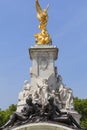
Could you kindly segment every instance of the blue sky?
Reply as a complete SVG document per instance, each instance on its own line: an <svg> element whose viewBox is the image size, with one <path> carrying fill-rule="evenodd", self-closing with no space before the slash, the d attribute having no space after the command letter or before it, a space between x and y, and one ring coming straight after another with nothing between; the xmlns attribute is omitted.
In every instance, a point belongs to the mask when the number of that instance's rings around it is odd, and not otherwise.
<svg viewBox="0 0 87 130"><path fill-rule="evenodd" d="M39 32L38 27L39 23L36 17L35 2L35 0L0 0L0 108L5 109L11 104L16 104L18 99L18 93L22 90L24 82L25 79L30 80L29 71L29 69L31 65L30 56L29 58L28 48L35 45L35 41L34 34ZM59 54L57 62L56 60L56 65L58 68L58 73L61 74L64 83L73 90L74 96L78 96L80 98L87 98L87 0L55 0L57 1L51 0L39 0L40 3L43 9L44 8L46 7L48 3L50 3L50 7L48 12L49 16L49 20L47 28L49 32L53 42L53 45L56 45L59 49Z"/></svg>

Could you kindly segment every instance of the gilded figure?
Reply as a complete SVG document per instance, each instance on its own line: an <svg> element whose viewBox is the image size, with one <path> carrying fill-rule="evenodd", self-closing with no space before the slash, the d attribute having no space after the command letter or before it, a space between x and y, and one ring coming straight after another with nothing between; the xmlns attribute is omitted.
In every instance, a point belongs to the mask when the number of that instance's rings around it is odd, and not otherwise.
<svg viewBox="0 0 87 130"><path fill-rule="evenodd" d="M49 44L51 41L50 35L48 33L46 28L48 20L48 15L47 10L48 12L49 4L46 9L42 10L42 9L38 1L39 0L36 0L36 5L37 17L40 23L41 24L37 27L41 30L41 32L34 35L36 39L36 43L39 44Z"/></svg>

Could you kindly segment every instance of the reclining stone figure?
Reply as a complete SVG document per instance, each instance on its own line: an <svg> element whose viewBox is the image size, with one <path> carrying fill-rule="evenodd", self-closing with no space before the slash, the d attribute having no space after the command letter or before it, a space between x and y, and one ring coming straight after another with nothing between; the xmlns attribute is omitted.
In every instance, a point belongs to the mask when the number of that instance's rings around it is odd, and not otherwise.
<svg viewBox="0 0 87 130"><path fill-rule="evenodd" d="M36 107L32 102L32 98L27 98L26 101L26 105L25 105L20 113L18 112L14 112L13 115L12 114L9 120L5 125L0 128L0 130L5 129L3 128L15 126L15 122L16 124L18 120L20 123L29 119L29 117L36 113L36 109L37 111Z"/></svg>

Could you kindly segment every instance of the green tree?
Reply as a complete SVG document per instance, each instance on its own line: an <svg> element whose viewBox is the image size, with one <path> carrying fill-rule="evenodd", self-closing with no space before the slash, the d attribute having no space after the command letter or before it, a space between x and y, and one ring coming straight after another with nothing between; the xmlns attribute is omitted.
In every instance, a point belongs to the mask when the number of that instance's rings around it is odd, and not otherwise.
<svg viewBox="0 0 87 130"><path fill-rule="evenodd" d="M0 126L1 126L5 123L4 119L5 115L5 112L1 110L0 111Z"/></svg>
<svg viewBox="0 0 87 130"><path fill-rule="evenodd" d="M12 104L13 105L10 105L8 109L4 110L1 110L0 108L0 126L4 125L9 119L10 118L10 114L11 116L15 110L16 112L16 105Z"/></svg>
<svg viewBox="0 0 87 130"><path fill-rule="evenodd" d="M77 96L74 100L75 109L76 109L81 116L81 120L80 122L81 126L85 129L83 130L87 130L87 99L78 99Z"/></svg>

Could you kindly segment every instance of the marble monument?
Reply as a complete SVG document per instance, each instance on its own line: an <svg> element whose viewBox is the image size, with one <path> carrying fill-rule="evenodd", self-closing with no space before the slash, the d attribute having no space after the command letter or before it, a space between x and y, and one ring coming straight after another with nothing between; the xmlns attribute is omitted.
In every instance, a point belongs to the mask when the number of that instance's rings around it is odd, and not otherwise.
<svg viewBox="0 0 87 130"><path fill-rule="evenodd" d="M52 41L49 35L49 34L48 35L47 41L41 40L42 39L46 39L47 35L45 35L46 34L48 33L47 31L46 27L48 19L48 13L47 15L48 7L46 9L42 10L38 1L39 0L36 0L36 4L37 18L39 19L40 23L39 28L41 31L42 32L37 34L39 38L36 39L36 44L33 46L29 48L29 55L32 62L32 65L30 69L30 84L28 81L24 81L24 85L23 89L19 94L17 107L17 111L20 112L24 105L25 105L27 97L31 96L33 100L33 102L38 103L45 104L47 103L47 99L51 96L53 96L55 100L55 102L62 111L65 111L70 112L79 124L80 117L81 117L78 113L76 110L75 112L73 98L74 98L72 89L68 87L64 84L62 80L62 76L57 72L57 66L55 66L55 61L58 60L58 54L59 50L56 46L52 45ZM45 33L44 34L44 37L41 37L41 34L44 30ZM51 40L48 41L48 38L49 39ZM35 36L36 38L36 33Z"/></svg>
<svg viewBox="0 0 87 130"><path fill-rule="evenodd" d="M76 110L75 112L73 98L74 98L72 89L68 87L64 84L62 80L62 76L58 73L57 66L55 66L55 61L58 60L58 54L59 50L57 46L52 45L52 41L48 32L46 28L46 27L48 20L48 13L47 13L49 5L47 8L43 10L42 9L40 5L38 0L36 0L36 5L37 17L40 22L39 28L41 31L41 32L34 35L36 39L36 41L35 45L29 48L29 54L32 64L32 65L30 68L30 84L27 79L26 81L25 79L24 84L22 91L19 94L18 99L17 110L12 116L8 122L9 123L13 122L14 119L19 119L20 115L22 120L27 119L28 119L28 118L24 116L23 109L26 104L26 102L28 99L29 98L31 99L30 102L29 106L27 108L31 107L32 105L32 108L38 106L38 108L40 107L38 116L36 113L38 112L33 111L33 115L34 114L32 117L31 110L30 113L29 117L29 120L25 123L30 123L36 121L34 122L45 121L49 121L47 115L46 117L45 112L42 112L43 109L44 111L45 106L49 106L48 111L50 111L51 115L54 114L57 116L53 110L52 109L53 113L51 113L52 106L56 111L56 107L59 113L59 118L58 118L54 116L52 119L50 117L49 119L57 122L57 123L62 121L63 124L56 127L60 130L66 129L67 130L72 130L69 127L72 123L74 128L80 128L79 124L80 118L81 117L78 113ZM69 125L67 128L62 126L62 125L67 124ZM39 129L44 129L42 125L41 127L39 124ZM48 130L49 130L50 126L48 124L47 129ZM51 102L50 103L50 99L53 98L53 101ZM2 129L7 125L7 123L5 126L0 129ZM22 129L20 128L16 128L20 130ZM51 128L54 130L55 127ZM47 113L49 116L49 112L47 112ZM71 121L70 125L69 123L69 121ZM29 125L28 127L30 129L31 129ZM24 129L26 128L21 127ZM32 128L35 129L35 127ZM64 115L65 112L65 117ZM32 99L32 103L31 101ZM63 113L63 117L62 115ZM22 116L23 114L23 118ZM43 114L43 118L42 116Z"/></svg>

